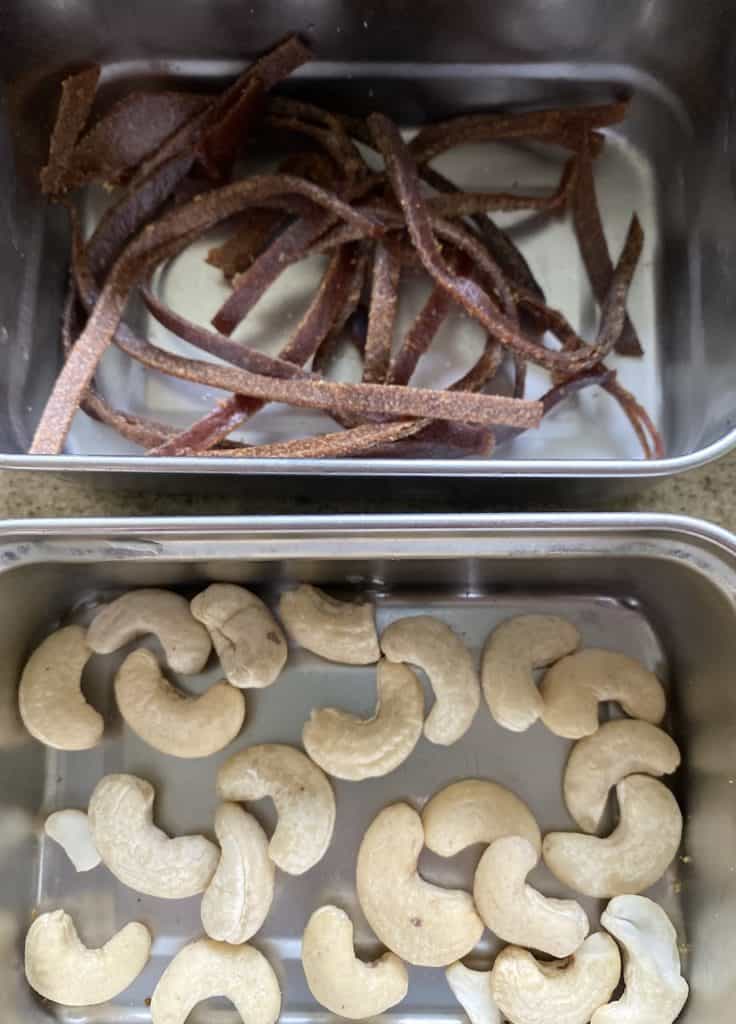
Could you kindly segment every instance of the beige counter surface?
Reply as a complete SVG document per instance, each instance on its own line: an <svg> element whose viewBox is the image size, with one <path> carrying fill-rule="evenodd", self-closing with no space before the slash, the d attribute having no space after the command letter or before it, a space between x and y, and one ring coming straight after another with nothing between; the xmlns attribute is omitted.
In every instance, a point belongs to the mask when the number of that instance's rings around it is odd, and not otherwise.
<svg viewBox="0 0 736 1024"><path fill-rule="evenodd" d="M150 491L113 490L92 484L68 482L42 473L0 472L0 518L19 518L97 516L238 515L278 513L317 514L336 510L316 497L295 502L249 494L246 484L241 494L219 495L214 478L211 493L194 496ZM684 514L707 519L736 533L736 452L714 464L674 479L663 480L635 496L618 500L606 506L609 511L646 511ZM425 501L408 496L395 510L416 513L424 511L465 511L463 505L450 499L428 506ZM519 506L500 505L490 499L481 498L472 502L472 511L515 511ZM371 498L367 498L348 511L371 511ZM383 502L372 510L385 512L393 509Z"/></svg>

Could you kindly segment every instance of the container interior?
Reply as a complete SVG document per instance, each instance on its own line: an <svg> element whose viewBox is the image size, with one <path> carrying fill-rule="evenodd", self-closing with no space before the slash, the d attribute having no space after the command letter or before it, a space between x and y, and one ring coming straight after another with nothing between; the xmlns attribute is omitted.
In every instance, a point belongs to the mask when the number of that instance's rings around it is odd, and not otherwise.
<svg viewBox="0 0 736 1024"><path fill-rule="evenodd" d="M157 786L155 821L171 833L212 832L217 766L233 752L260 741L300 744L301 729L313 706L333 705L367 716L375 705L374 671L329 664L301 650L292 650L286 671L271 689L247 693L248 713L243 732L224 752L203 761L178 760L152 751L123 725L115 709L111 683L125 652L91 659L83 679L85 693L106 718L105 740L97 749L81 753L51 752L22 736L15 727L13 710L18 673L32 647L59 624L87 621L96 605L127 588L144 585L172 586L189 596L209 580L239 581L258 591L273 608L282 589L299 580L312 581L342 595L370 594L376 601L379 628L398 617L422 612L438 615L460 632L477 659L489 629L505 617L522 612L548 612L569 617L579 627L586 645L607 646L639 658L665 680L669 697L668 727L681 747L684 764L672 781L686 821L681 856L649 894L665 908L676 926L691 997L681 1019L684 1024L727 1024L736 993L733 940L736 905L736 703L728 676L736 654L733 566L706 560L684 540L659 549L611 534L600 538L596 550L577 551L562 539L510 537L495 551L471 536L414 548L391 538L370 545L346 535L342 555L326 555L325 545L267 540L242 548L235 540L220 546L213 537L198 544L198 553L152 556L155 539L42 545L42 560L0 574L0 603L5 619L0 680L4 739L0 757L0 940L5 942L9 1024L61 1019L86 1024L123 1024L148 1020L147 1001L163 968L179 947L202 934L197 899L169 902L139 895L119 884L104 867L77 876L56 844L42 838L41 825L48 812L66 807L84 808L97 780L107 772L137 772ZM272 961L283 987L283 1021L323 1021L326 1015L309 994L300 964L300 937L310 912L327 901L344 906L355 920L358 954L369 958L379 951L357 904L354 891L354 860L363 832L381 807L400 799L417 806L449 782L466 777L489 778L511 787L530 805L543 831L574 828L561 799L562 770L571 745L539 725L517 735L497 727L483 704L467 736L450 748L435 747L422 738L408 762L385 778L356 783L334 781L338 810L335 836L324 860L301 879L278 874L275 901L266 923L253 941ZM108 1006L70 1011L41 1002L28 989L22 977L22 939L34 913L62 907L73 914L87 943L97 945L130 920L143 920L155 934L152 961L133 987ZM389 1016L392 1020L463 1021L441 971L411 968L409 995ZM476 847L449 861L424 852L419 865L426 879L468 889L481 850ZM231 1007L212 1003L192 1015L192 1022L236 1022ZM542 867L530 879L548 895L565 896L564 888ZM468 963L486 968L497 945L487 932ZM219 676L214 667L200 677L177 681L196 694ZM274 823L272 808L262 801L252 807L268 831ZM594 928L604 903L583 900Z"/></svg>

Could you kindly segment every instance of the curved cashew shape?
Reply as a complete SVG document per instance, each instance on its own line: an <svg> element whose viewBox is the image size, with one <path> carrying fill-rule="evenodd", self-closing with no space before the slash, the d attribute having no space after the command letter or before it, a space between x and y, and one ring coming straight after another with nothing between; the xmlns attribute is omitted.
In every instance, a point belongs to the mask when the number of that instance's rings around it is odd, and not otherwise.
<svg viewBox="0 0 736 1024"><path fill-rule="evenodd" d="M275 1024L279 1016L281 1004L281 993L279 983L271 965L259 951L248 945L232 946L207 939L201 939L182 948L174 957L162 975L154 991L151 1001L152 1024L184 1024L193 1008L203 1000L219 996L230 1000L245 1024Z"/></svg>
<svg viewBox="0 0 736 1024"><path fill-rule="evenodd" d="M193 616L207 628L227 679L234 686L241 688L262 688L271 685L279 676L287 660L288 648L283 631L265 604L254 594L242 587L232 584L213 584L193 599L190 605Z"/></svg>
<svg viewBox="0 0 736 1024"><path fill-rule="evenodd" d="M215 833L222 852L217 869L202 898L201 917L204 929L209 938L238 945L245 942L260 929L269 911L274 895L275 867L268 855L268 840L260 824L237 804L225 803L218 807L215 817Z"/></svg>
<svg viewBox="0 0 736 1024"><path fill-rule="evenodd" d="M408 991L408 974L404 963L390 951L373 962L366 963L356 957L353 944L354 930L350 917L342 910L330 904L316 910L309 919L302 940L302 962L309 989L320 1004L338 1016L355 1020L360 1020L379 1015L403 1000Z"/></svg>
<svg viewBox="0 0 736 1024"><path fill-rule="evenodd" d="M152 822L154 787L148 782L130 774L112 774L102 778L93 792L88 809L88 816L94 842L102 860L116 878L137 892L166 899L181 899L203 892L211 880L219 860L219 849L201 834L170 838Z"/></svg>
<svg viewBox="0 0 736 1024"><path fill-rule="evenodd" d="M672 1024L679 1015L688 997L689 986L682 977L676 932L665 912L655 903L644 897L634 895L618 896L610 902L601 918L601 923L617 940L624 950L624 970L625 990L622 998L597 1010L592 1019L593 1024Z"/></svg>
<svg viewBox="0 0 736 1024"><path fill-rule="evenodd" d="M149 931L140 923L129 923L100 948L91 949L82 944L71 916L62 910L40 915L32 924L27 934L25 945L25 972L29 985L43 997L64 1005L77 1007L98 1005L113 999L131 985L148 962L152 940Z"/></svg>
<svg viewBox="0 0 736 1024"><path fill-rule="evenodd" d="M355 603L336 600L317 588L304 583L296 589L282 594L278 610L290 637L304 648L328 660L346 664L363 665L378 661L380 652L374 619L374 609L371 603Z"/></svg>
<svg viewBox="0 0 736 1024"><path fill-rule="evenodd" d="M641 773L656 776L673 773L680 764L680 752L675 742L667 733L645 721L622 719L604 723L595 733L578 741L573 748L567 763L564 778L564 798L570 814L583 831L592 833L597 831L604 812L610 789L628 775Z"/></svg>
<svg viewBox="0 0 736 1024"><path fill-rule="evenodd" d="M369 924L382 943L407 962L421 966L445 966L467 955L481 936L484 926L476 912L470 895L464 891L444 889L424 881L418 874L417 863L425 839L420 816L405 803L396 803L386 808L377 815L364 835L358 854L356 878L358 899Z"/></svg>
<svg viewBox="0 0 736 1024"><path fill-rule="evenodd" d="M480 703L480 691L479 680L472 656L458 635L445 623L431 616L421 615L397 620L387 627L381 635L381 647L386 657L393 662L408 662L421 668L427 675L435 695L435 703L424 725L424 735L431 742L443 745L451 745L461 738L471 725Z"/></svg>
<svg viewBox="0 0 736 1024"><path fill-rule="evenodd" d="M620 653L591 647L564 658L547 671L541 683L540 690L544 704L542 718L546 726L554 733L565 738L576 739L592 734L599 728L598 703L602 701L617 701L629 716L656 724L663 719L666 708L665 692L658 678L634 659Z"/></svg>
<svg viewBox="0 0 736 1024"><path fill-rule="evenodd" d="M608 838L572 833L549 833L543 841L543 856L546 864L557 878L574 890L585 895L602 898L643 891L660 879L675 856L681 840L682 816L676 800L668 788L659 781L643 775L632 775L621 781L616 788L619 807L619 823Z"/></svg>
<svg viewBox="0 0 736 1024"><path fill-rule="evenodd" d="M303 753L294 747L277 744L264 744L251 747L229 758L220 768L217 778L217 794L223 800L240 802L270 797L274 802L278 816L278 821L269 845L269 856L276 865L288 874L299 875L307 871L323 857L332 838L336 812L334 795L326 775Z"/></svg>
<svg viewBox="0 0 736 1024"><path fill-rule="evenodd" d="M494 629L487 639L482 656L481 675L483 692L492 716L504 728L518 732L527 730L542 715L543 701L534 679L533 670L547 666L575 650L581 641L578 630L569 622L561 618L545 615L520 615L506 620Z"/></svg>
<svg viewBox="0 0 736 1024"><path fill-rule="evenodd" d="M469 1018L470 1024L502 1024L502 1016L494 1001L491 989L491 971L479 971L468 968L459 961L446 968L445 975L451 990Z"/></svg>
<svg viewBox="0 0 736 1024"><path fill-rule="evenodd" d="M238 735L245 717L246 709L244 695L224 681L215 684L199 697L188 697L169 683L161 671L156 656L146 649L137 649L126 658L115 677L115 694L121 715L130 728L151 747L166 754L181 758L197 758L206 757L224 748Z"/></svg>
<svg viewBox="0 0 736 1024"><path fill-rule="evenodd" d="M30 734L45 745L62 750L83 750L96 746L104 732L104 721L101 715L88 704L81 690L81 678L83 670L92 652L85 641L85 630L78 626L69 626L54 632L35 649L24 668L19 687L19 708L22 721Z"/></svg>
<svg viewBox="0 0 736 1024"><path fill-rule="evenodd" d="M596 1010L607 1002L619 982L621 971L620 956L615 942L606 933L598 932L587 938L571 962L538 962L528 950L513 946L506 947L497 957L491 973L491 986L494 999L503 1015L514 1024L587 1024Z"/></svg>
<svg viewBox="0 0 736 1024"><path fill-rule="evenodd" d="M69 809L55 812L49 815L44 824L44 831L53 840L60 845L73 865L76 871L85 872L93 869L101 863L101 858L94 844L87 814L79 810Z"/></svg>
<svg viewBox="0 0 736 1024"><path fill-rule="evenodd" d="M377 664L377 702L375 715L367 720L334 708L314 709L303 730L302 738L307 754L327 773L337 778L355 781L387 775L407 759L421 736L424 714L424 692L418 677L406 666L384 660Z"/></svg>
<svg viewBox="0 0 736 1024"><path fill-rule="evenodd" d="M468 779L447 786L434 795L425 806L422 813L425 846L442 857L451 857L467 847L476 843L490 844L501 837L514 835L526 838L537 853L541 852L542 840L538 825L527 805L509 789L488 780Z"/></svg>
<svg viewBox="0 0 736 1024"><path fill-rule="evenodd" d="M168 664L172 670L186 674L195 674L205 667L211 651L210 637L204 626L193 617L186 599L171 591L153 588L145 588L128 592L100 609L90 625L87 634L87 643L95 653L110 654L135 638L154 633L162 645Z"/></svg>
<svg viewBox="0 0 736 1024"><path fill-rule="evenodd" d="M534 949L558 958L564 958L574 953L581 945L589 931L589 922L585 912L577 901L548 898L526 883L526 875L538 864L539 854L527 840L517 836L509 836L498 839L490 845L481 858L475 873L473 894L476 908L487 927L505 942Z"/></svg>

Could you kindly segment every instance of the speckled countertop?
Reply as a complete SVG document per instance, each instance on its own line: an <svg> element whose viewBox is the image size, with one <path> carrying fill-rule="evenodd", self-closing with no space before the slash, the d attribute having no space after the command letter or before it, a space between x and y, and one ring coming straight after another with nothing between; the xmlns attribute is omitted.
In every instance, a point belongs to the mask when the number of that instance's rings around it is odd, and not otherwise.
<svg viewBox="0 0 736 1024"><path fill-rule="evenodd" d="M209 492L198 495L112 489L89 483L68 482L51 475L8 471L0 474L0 518L42 517L186 515L317 514L341 510L345 512L408 512L521 511L519 504L500 503L491 495L475 494L468 499L449 496L429 502L424 498L409 495L396 502L369 495L370 488L352 495L354 500L343 500L337 507L318 495L303 495L296 501L283 496L257 494L252 487L243 486L242 494L219 493L216 480L206 481ZM736 452L718 462L679 477L658 482L636 496L616 500L603 507L611 511L644 511L682 514L705 518L736 533ZM528 507L528 511L564 507L548 505Z"/></svg>

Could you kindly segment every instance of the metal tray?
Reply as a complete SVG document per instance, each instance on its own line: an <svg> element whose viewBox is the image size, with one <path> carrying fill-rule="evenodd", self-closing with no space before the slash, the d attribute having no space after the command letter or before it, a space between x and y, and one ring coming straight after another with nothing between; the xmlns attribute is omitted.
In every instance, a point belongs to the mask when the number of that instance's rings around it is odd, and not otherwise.
<svg viewBox="0 0 736 1024"><path fill-rule="evenodd" d="M72 754L48 751L27 738L14 717L18 673L32 646L60 623L85 620L97 602L127 587L166 584L189 594L209 580L234 580L255 588L270 602L289 581L308 580L345 592L370 592L377 602L379 625L416 610L433 611L460 630L476 655L490 627L502 617L521 611L551 611L572 617L587 643L607 644L641 659L666 679L670 697L669 725L683 752L683 767L673 781L687 821L681 858L653 891L678 928L692 994L681 1024L728 1024L736 996L733 931L736 920L736 698L728 683L736 655L736 541L723 531L696 521L663 516L428 517L418 527L405 517L334 520L315 518L66 521L6 524L0 531L0 606L5 624L0 661L0 981L4 1024L26 1024L57 1018L82 1024L127 1024L149 1020L146 1001L169 957L186 941L201 934L197 899L172 903L140 896L117 883L104 867L76 876L59 848L41 837L40 826L48 811L84 805L101 774L127 770L148 777L158 788L156 818L165 829L210 832L215 804L214 779L217 765L233 751L260 740L297 743L312 706L333 703L364 714L374 706L373 672L328 664L302 651L293 651L286 672L272 689L248 695L248 718L243 733L225 752L204 762L179 761L153 752L121 725L111 694L111 677L121 656L94 659L84 679L85 690L107 719L106 739L96 750ZM253 942L271 958L284 986L283 1022L298 1024L328 1020L307 991L299 960L300 936L310 911L328 899L346 907L355 916L358 952L370 956L377 948L355 902L353 872L359 838L379 808L399 798L419 805L437 789L454 779L478 775L506 783L528 801L544 830L573 827L561 800L561 771L570 745L538 725L523 736L497 728L483 705L467 737L451 748L436 748L423 739L403 767L382 780L336 784L338 815L335 838L324 860L301 880L279 874L273 911ZM131 918L149 923L155 935L152 961L135 986L107 1007L69 1011L38 1002L22 980L22 939L33 912L63 906L74 913L88 943L101 942ZM440 970L412 970L408 998L388 1016L394 1021L463 1021ZM469 887L478 849L449 861L423 853L421 870L437 883ZM203 1007L192 1022L235 1022L225 1005ZM563 891L545 870L537 870L534 880L552 895ZM487 933L473 959L487 965L494 948ZM257 807L267 828L273 823L270 807ZM214 674L185 683L193 692ZM595 922L600 906L586 901Z"/></svg>
<svg viewBox="0 0 736 1024"><path fill-rule="evenodd" d="M0 117L0 183L8 229L0 240L0 381L0 465L137 477L155 486L164 474L185 475L179 485L196 486L206 474L276 476L317 476L479 477L509 484L522 478L550 482L563 477L640 481L697 466L735 447L736 360L731 356L732 287L736 208L731 181L733 6L716 0L703 5L695 22L685 0L661 0L647 17L637 4L594 6L583 0L562 0L552 20L538 6L463 0L451 8L435 2L415 16L406 6L387 3L254 2L234 8L228 1L147 5L136 16L132 5L82 0L62 19L51 0L4 4L3 65L7 103ZM640 460L635 438L614 402L597 388L582 394L549 417L540 429L503 446L491 460L301 460L147 459L80 413L64 456L28 458L24 453L59 365L58 323L66 277L67 242L63 217L40 202L36 186L61 77L75 63L97 59L104 64L103 89L110 95L139 82L219 83L234 73L243 61L290 31L303 31L321 58L288 83L292 92L360 113L380 106L408 127L438 116L490 107L601 101L623 90L633 94L630 117L613 132L598 170L604 224L612 250L617 251L631 210L636 209L646 229L646 248L628 306L645 344L644 360L615 359L621 378L650 409L665 438L667 457L653 465ZM512 227L549 294L582 330L589 331L596 316L567 222L536 230L533 217ZM147 376L110 352L104 361L99 384L113 399L179 424L216 402L220 394ZM471 186L519 181L546 187L558 168L527 149L476 152L469 146L455 157L453 170ZM190 257L179 261L165 287L168 295L194 315L210 316L222 289L217 273ZM255 344L274 344L308 291L308 268L284 278L285 294L261 304L247 335ZM460 317L424 365L456 377L479 341ZM280 438L296 421L271 410L248 440ZM305 433L325 425L318 416L295 416Z"/></svg>

